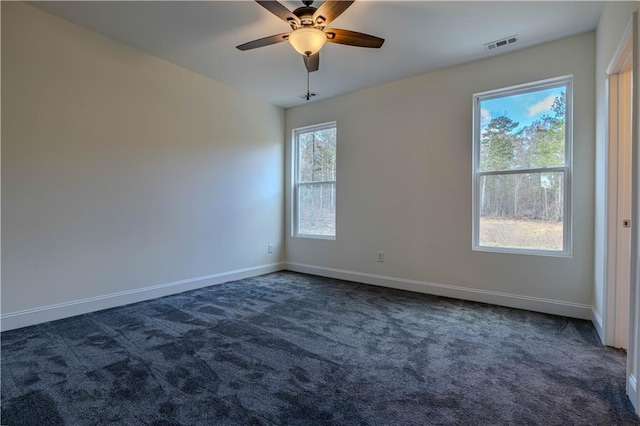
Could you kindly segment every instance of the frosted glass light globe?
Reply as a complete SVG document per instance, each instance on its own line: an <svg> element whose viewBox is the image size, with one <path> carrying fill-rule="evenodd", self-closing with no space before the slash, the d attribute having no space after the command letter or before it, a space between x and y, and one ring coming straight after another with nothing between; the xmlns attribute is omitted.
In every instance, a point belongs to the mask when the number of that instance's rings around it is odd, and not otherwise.
<svg viewBox="0 0 640 426"><path fill-rule="evenodd" d="M318 29L310 27L303 27L295 30L289 34L288 40L295 50L301 54L307 56L311 56L318 52L323 47L327 40L326 34L322 31Z"/></svg>

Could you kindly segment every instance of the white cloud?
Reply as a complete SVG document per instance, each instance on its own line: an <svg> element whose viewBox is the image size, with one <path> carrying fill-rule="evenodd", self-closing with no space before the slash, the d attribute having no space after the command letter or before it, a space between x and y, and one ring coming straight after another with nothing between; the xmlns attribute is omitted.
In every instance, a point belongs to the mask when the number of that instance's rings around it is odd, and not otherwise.
<svg viewBox="0 0 640 426"><path fill-rule="evenodd" d="M548 97L537 103L527 108L527 113L529 117L533 117L540 114L551 110L551 108L556 97L555 95L549 95Z"/></svg>
<svg viewBox="0 0 640 426"><path fill-rule="evenodd" d="M481 111L481 123L488 123L491 119L492 118L491 114L488 109L484 108L482 108Z"/></svg>

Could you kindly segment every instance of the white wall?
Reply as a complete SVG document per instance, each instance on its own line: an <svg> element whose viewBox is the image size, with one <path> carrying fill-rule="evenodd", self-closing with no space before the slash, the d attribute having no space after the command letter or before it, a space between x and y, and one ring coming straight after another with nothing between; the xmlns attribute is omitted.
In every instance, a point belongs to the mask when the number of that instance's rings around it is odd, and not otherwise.
<svg viewBox="0 0 640 426"><path fill-rule="evenodd" d="M591 312L593 277L594 93L595 33L588 33L536 47L434 72L286 110L287 138L294 128L336 120L338 136L337 185L337 239L333 241L296 238L290 237L291 217L287 208L286 247L288 265L292 269L349 278L354 280L588 318ZM573 257L566 258L480 252L472 251L471 211L472 95L475 93L568 74L574 74ZM385 252L385 263L375 262L378 249ZM287 205L291 203L290 188Z"/></svg>
<svg viewBox="0 0 640 426"><path fill-rule="evenodd" d="M108 39L22 3L2 2L2 315L3 329L209 284L213 282L280 268L284 258L282 225L284 188L283 111L181 68ZM274 243L277 253L267 254L267 243ZM155 286L153 292L137 292ZM161 287L178 281L181 285Z"/></svg>
<svg viewBox="0 0 640 426"><path fill-rule="evenodd" d="M615 54L624 32L632 17L633 12L638 10L638 3L634 1L624 2L605 2L596 33L596 150L595 169L596 173L595 196L595 250L594 273L594 322L604 342L606 332L603 328L602 322L606 314L606 277L607 273L605 252L606 248L606 233L607 219L606 212L607 200L605 196L606 192L607 134L607 101L606 84L607 76L606 72ZM608 339L610 344L613 340Z"/></svg>

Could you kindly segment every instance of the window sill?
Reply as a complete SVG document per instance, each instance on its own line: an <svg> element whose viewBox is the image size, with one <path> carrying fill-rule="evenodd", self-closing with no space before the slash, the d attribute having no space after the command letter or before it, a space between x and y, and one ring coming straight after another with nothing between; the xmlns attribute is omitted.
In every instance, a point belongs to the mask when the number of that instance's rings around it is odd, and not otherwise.
<svg viewBox="0 0 640 426"><path fill-rule="evenodd" d="M294 238L310 239L331 240L336 240L336 236L321 235L305 234L299 234L291 236Z"/></svg>
<svg viewBox="0 0 640 426"><path fill-rule="evenodd" d="M523 249L501 247L481 246L475 246L475 244L472 248L473 251L489 252L496 253L509 254L532 255L537 256L552 257L571 258L573 257L571 251L557 251L545 250Z"/></svg>

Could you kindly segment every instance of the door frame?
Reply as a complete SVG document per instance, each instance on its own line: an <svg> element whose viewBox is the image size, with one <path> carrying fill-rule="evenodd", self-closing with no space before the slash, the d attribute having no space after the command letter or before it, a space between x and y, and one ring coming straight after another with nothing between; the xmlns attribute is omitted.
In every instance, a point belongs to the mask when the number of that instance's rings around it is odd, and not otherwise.
<svg viewBox="0 0 640 426"><path fill-rule="evenodd" d="M605 99L607 103L607 127L606 131L607 141L605 166L606 170L605 207L606 223L605 246L604 251L605 285L602 324L601 328L603 343L615 347L616 301L616 282L614 274L618 265L617 229L619 224L617 215L618 199L618 176L617 161L618 155L617 116L615 116L616 128L610 125L611 98L612 84L618 82L611 79L626 49L631 49L632 62L631 173L631 221L629 279L629 309L626 384L626 392L637 413L640 415L640 395L638 381L640 369L640 26L638 12L634 12L632 18L621 39L607 72Z"/></svg>
<svg viewBox="0 0 640 426"><path fill-rule="evenodd" d="M640 392L638 392L638 373L640 369L640 226L638 226L640 219L640 115L640 24L637 12L633 12L633 65L632 70L633 74L632 111L632 222L631 249L631 268L629 320L629 346L627 352L627 393L638 414L640 414Z"/></svg>
<svg viewBox="0 0 640 426"><path fill-rule="evenodd" d="M619 43L616 51L606 71L607 77L606 85L607 113L607 179L606 250L605 254L606 270L606 282L604 322L604 343L609 346L627 348L628 315L625 319L620 317L620 311L628 311L628 291L621 291L621 282L630 287L631 281L630 269L628 263L630 259L630 247L625 250L622 243L625 239L623 232L628 232L622 226L622 219L631 219L630 215L622 218L623 203L628 202L632 191L630 187L632 177L628 176L621 176L624 170L620 160L625 151L629 151L630 146L624 146L620 133L621 116L619 111L620 75L626 71L626 67L632 66L633 54L633 18L628 24ZM627 324L621 325L621 321L627 321ZM620 336L622 331L626 332L624 336Z"/></svg>

